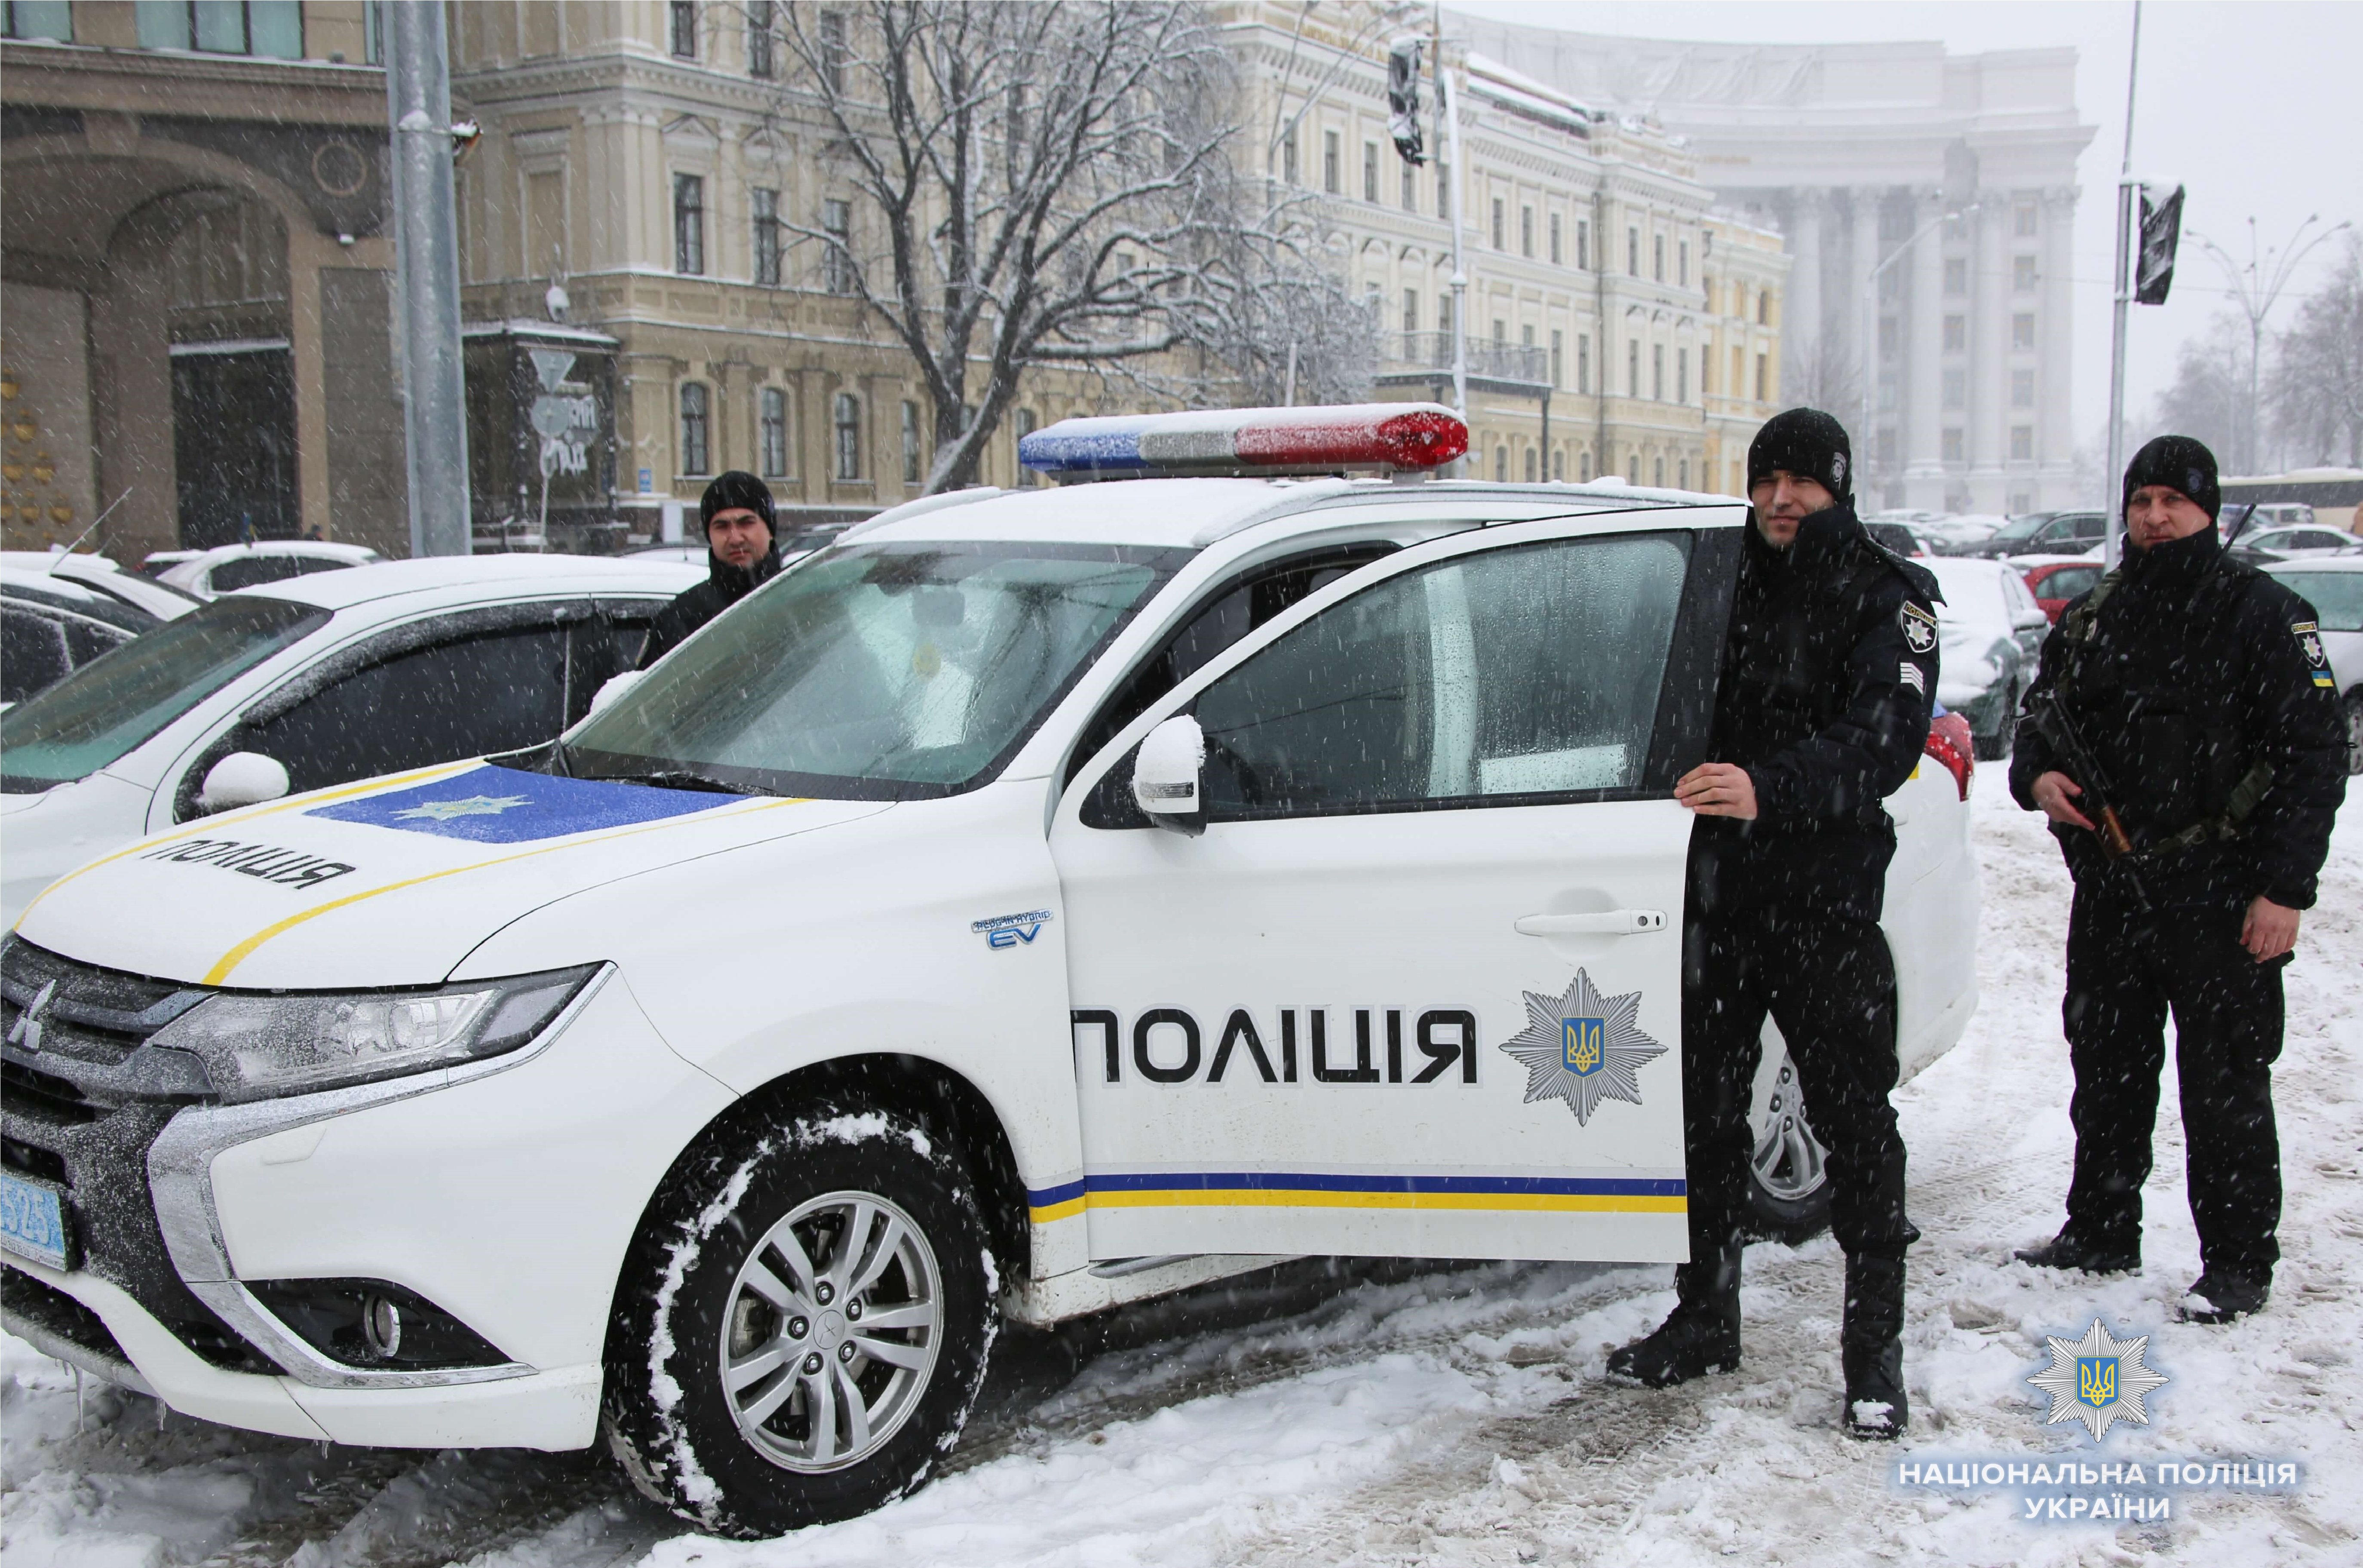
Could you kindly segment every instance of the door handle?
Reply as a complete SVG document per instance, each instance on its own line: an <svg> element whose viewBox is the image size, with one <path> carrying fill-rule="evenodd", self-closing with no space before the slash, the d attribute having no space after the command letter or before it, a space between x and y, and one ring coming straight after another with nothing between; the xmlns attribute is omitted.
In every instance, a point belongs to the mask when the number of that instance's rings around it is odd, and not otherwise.
<svg viewBox="0 0 2363 1568"><path fill-rule="evenodd" d="M1668 916L1661 911L1625 909L1601 912L1527 915L1514 922L1519 933L1541 937L1594 934L1623 935L1667 930Z"/></svg>

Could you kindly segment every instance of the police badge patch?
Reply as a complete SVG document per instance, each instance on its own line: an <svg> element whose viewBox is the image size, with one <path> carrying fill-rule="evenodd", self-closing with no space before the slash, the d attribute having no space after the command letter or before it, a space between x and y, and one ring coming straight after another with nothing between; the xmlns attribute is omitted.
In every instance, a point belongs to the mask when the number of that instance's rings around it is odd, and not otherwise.
<svg viewBox="0 0 2363 1568"><path fill-rule="evenodd" d="M1915 653L1924 654L1934 648L1937 641L1937 622L1933 613L1907 601L1903 604L1899 613L1899 623L1910 649Z"/></svg>
<svg viewBox="0 0 2363 1568"><path fill-rule="evenodd" d="M2335 690L2335 679L2328 667L2326 653L2319 634L2317 622L2292 623L2291 630L2297 640L2316 687Z"/></svg>

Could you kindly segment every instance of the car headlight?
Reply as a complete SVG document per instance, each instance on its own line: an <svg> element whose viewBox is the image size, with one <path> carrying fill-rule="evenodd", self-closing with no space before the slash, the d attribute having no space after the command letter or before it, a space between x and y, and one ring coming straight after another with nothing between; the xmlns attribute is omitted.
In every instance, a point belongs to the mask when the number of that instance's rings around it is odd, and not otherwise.
<svg viewBox="0 0 2363 1568"><path fill-rule="evenodd" d="M427 1071L512 1052L534 1039L597 972L595 966L419 990L343 993L216 994L179 1017L150 1039L153 1046L187 1051L200 1058L222 1103L237 1104Z"/></svg>

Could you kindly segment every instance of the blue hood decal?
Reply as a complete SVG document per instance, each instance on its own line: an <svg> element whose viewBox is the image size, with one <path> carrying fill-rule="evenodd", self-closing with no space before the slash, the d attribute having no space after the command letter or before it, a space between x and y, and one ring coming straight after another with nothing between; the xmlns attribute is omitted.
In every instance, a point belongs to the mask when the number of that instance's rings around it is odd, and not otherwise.
<svg viewBox="0 0 2363 1568"><path fill-rule="evenodd" d="M741 796L676 790L603 780L586 780L486 766L427 784L312 809L304 815L487 844L525 843L631 825L711 810L747 799Z"/></svg>

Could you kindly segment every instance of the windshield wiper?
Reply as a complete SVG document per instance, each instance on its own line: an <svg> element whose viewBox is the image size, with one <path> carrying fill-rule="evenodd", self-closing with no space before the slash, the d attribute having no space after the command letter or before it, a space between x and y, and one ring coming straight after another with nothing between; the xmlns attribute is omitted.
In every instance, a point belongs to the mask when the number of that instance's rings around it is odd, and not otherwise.
<svg viewBox="0 0 2363 1568"><path fill-rule="evenodd" d="M753 787L728 784L686 769L658 769L640 772L575 775L606 781L627 782L660 788L682 789L738 795L775 793Z"/></svg>

